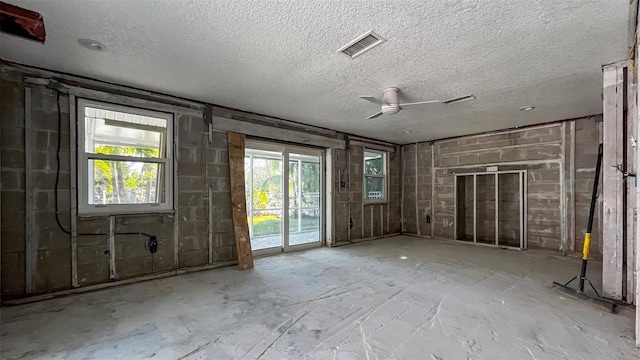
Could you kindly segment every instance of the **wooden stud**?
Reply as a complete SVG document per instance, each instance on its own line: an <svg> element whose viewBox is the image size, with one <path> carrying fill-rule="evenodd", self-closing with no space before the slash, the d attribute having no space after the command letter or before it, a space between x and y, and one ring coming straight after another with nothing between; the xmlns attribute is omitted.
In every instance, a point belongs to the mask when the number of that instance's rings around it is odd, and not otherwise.
<svg viewBox="0 0 640 360"><path fill-rule="evenodd" d="M623 215L624 211L622 207L623 201L622 187L623 175L616 167L622 163L622 136L623 88L624 84L623 69L619 64L603 67L603 142L604 146L603 159L603 188L602 192L603 204L603 295L614 300L622 300L623 294Z"/></svg>
<svg viewBox="0 0 640 360"><path fill-rule="evenodd" d="M435 233L435 226L434 228L435 220L435 207L434 203L435 191L435 181L436 173L435 164L434 143L430 143L431 157L431 222L430 226L431 232L431 238L433 238Z"/></svg>
<svg viewBox="0 0 640 360"><path fill-rule="evenodd" d="M116 223L115 225L116 217L112 215L109 218L109 235L108 242L109 252L109 256L110 280L117 280L118 278L116 267L116 260L115 237L115 231Z"/></svg>
<svg viewBox="0 0 640 360"><path fill-rule="evenodd" d="M635 184L637 179L633 177L626 177L626 194L627 198L626 217L626 254L626 277L627 292L626 301L630 304L637 304L637 299L635 294L637 273L635 271L635 239L634 224L637 214ZM637 174L635 150L631 143L631 137L637 138L637 105L636 101L637 95L637 74L628 67L626 84L627 86L627 137L624 139L625 143L627 170L630 173Z"/></svg>
<svg viewBox="0 0 640 360"><path fill-rule="evenodd" d="M78 277L77 240L77 152L76 115L76 99L74 95L69 95L69 113L70 119L69 123L70 153L70 159L71 163L70 170L70 201L71 205L70 220L71 230L71 258L72 262L71 266L72 278L72 287L79 287Z"/></svg>
<svg viewBox="0 0 640 360"><path fill-rule="evenodd" d="M401 232L404 233L406 232L405 225L404 207L405 197L405 188L404 184L405 172L405 146L402 146L400 153L400 176L401 187L400 202L400 218Z"/></svg>
<svg viewBox="0 0 640 360"><path fill-rule="evenodd" d="M239 268L243 270L254 268L250 238L247 220L244 169L245 138L243 134L233 133L228 133L228 150L230 173L231 197L233 209L233 222L238 256Z"/></svg>
<svg viewBox="0 0 640 360"><path fill-rule="evenodd" d="M416 227L416 231L417 235L421 235L420 227L421 221L419 213L418 186L418 178L419 180L418 173L418 143L416 143L415 146L415 194L414 192L415 200L415 211Z"/></svg>
<svg viewBox="0 0 640 360"><path fill-rule="evenodd" d="M635 231L636 235L635 240L635 272L636 276L635 281L636 316L635 327L635 342L637 347L640 347L640 310L638 305L640 302L640 221L636 221L636 226ZM640 121L640 106L638 106L638 97L637 99L638 91L638 84L634 84L634 88L636 88L636 97L633 101L635 106L636 117L635 136L637 141L640 136L640 127L637 122ZM640 169L640 154L637 152L640 151L640 144L636 144L635 151L635 162L636 160L635 169ZM636 186L635 188L636 194L636 208L640 210L640 187ZM636 45L635 54L635 60L640 56L640 50ZM634 32L635 41L640 41L640 36ZM634 1L634 5L638 5ZM636 67L638 62L636 60Z"/></svg>
<svg viewBox="0 0 640 360"><path fill-rule="evenodd" d="M560 222L561 234L561 243L560 250L566 255L568 250L567 227L567 203L566 180L566 122L561 123L561 137L560 160L559 174L560 184L560 218L563 220Z"/></svg>
<svg viewBox="0 0 640 360"><path fill-rule="evenodd" d="M455 176L454 198L456 209L456 213L454 217L455 223L456 234L454 238L456 240L465 240L466 222L466 211L465 207L466 203L466 184L467 176L457 176L453 175Z"/></svg>
<svg viewBox="0 0 640 360"><path fill-rule="evenodd" d="M31 109L32 103L32 99L31 88L25 87L24 103L25 109L24 137L25 149L24 155L25 177L25 283L26 293L30 294L35 292L35 285L33 282L35 275L37 255L34 250L37 248L33 234L34 219L33 204L32 167L32 113Z"/></svg>
<svg viewBox="0 0 640 360"><path fill-rule="evenodd" d="M576 250L576 225L575 221L576 217L575 183L575 162L576 140L575 120L570 122L570 128L569 147L570 145L569 154L569 208L569 250L572 252Z"/></svg>

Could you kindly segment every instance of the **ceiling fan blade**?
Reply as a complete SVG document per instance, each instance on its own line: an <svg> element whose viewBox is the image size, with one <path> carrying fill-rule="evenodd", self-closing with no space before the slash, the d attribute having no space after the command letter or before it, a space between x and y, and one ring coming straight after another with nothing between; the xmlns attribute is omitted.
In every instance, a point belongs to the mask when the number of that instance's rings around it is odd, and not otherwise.
<svg viewBox="0 0 640 360"><path fill-rule="evenodd" d="M369 101L378 105L382 105L383 104L382 101L372 96L366 95L360 95L359 98Z"/></svg>
<svg viewBox="0 0 640 360"><path fill-rule="evenodd" d="M378 117L384 114L382 113L384 112L380 111L366 118L366 120L373 119Z"/></svg>
<svg viewBox="0 0 640 360"><path fill-rule="evenodd" d="M437 103L441 103L441 101L437 100L432 100L430 101L425 101L409 103L399 104L402 107L408 106L421 105Z"/></svg>
<svg viewBox="0 0 640 360"><path fill-rule="evenodd" d="M441 102L446 105L454 104L467 101L474 100L477 98L472 94L470 94L456 98L451 99L443 101Z"/></svg>

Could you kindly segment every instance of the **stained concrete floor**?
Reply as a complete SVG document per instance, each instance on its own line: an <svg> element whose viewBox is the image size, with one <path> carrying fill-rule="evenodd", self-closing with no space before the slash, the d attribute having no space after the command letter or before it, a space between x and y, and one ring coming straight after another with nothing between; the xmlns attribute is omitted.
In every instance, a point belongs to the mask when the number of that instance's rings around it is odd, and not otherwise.
<svg viewBox="0 0 640 360"><path fill-rule="evenodd" d="M602 313L587 305L568 299L547 286L551 281L567 279L579 269L580 260L539 251L516 251L401 236L332 249L324 248L258 259L254 270L241 272L233 268L212 270L2 309L1 359L430 359L639 359L640 350L633 347L633 309L623 307L618 314ZM599 279L600 265L593 263L590 269L592 278Z"/></svg>

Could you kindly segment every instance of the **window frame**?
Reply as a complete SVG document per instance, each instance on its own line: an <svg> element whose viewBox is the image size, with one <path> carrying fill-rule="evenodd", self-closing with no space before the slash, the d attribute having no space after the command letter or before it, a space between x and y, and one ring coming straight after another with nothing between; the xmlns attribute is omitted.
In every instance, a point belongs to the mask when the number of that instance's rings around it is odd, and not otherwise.
<svg viewBox="0 0 640 360"><path fill-rule="evenodd" d="M76 109L77 147L77 168L78 216L129 214L173 212L174 208L174 178L173 174L174 162L173 152L174 142L174 113L157 111L131 106L115 104L82 98L78 98ZM120 155L111 155L88 153L86 147L86 119L85 110L86 106L102 110L123 112L136 115L160 118L167 120L166 135L163 142L165 155L157 158L149 158ZM133 161L160 164L164 169L164 176L158 174L158 178L164 185L164 201L159 203L127 204L89 204L89 160Z"/></svg>
<svg viewBox="0 0 640 360"><path fill-rule="evenodd" d="M363 203L368 205L373 204L384 204L388 203L388 153L387 151L368 148L363 148L363 160L362 164L363 180L362 187L363 199ZM374 153L382 155L383 165L382 171L382 175L366 175L366 160L365 153ZM383 185L384 193L382 199L368 199L366 191L366 183L367 177L372 178L383 178Z"/></svg>

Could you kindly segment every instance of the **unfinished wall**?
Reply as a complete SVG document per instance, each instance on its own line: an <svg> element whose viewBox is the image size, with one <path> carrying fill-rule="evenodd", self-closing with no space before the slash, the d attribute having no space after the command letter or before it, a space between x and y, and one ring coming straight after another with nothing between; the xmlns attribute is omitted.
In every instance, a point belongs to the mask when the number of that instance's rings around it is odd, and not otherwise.
<svg viewBox="0 0 640 360"><path fill-rule="evenodd" d="M402 147L403 157L403 183L404 201L402 205L402 209L404 220L404 233L430 236L432 231L431 226L432 219L431 184L431 164L432 160L431 147L430 143L419 143L417 144L407 145Z"/></svg>
<svg viewBox="0 0 640 360"><path fill-rule="evenodd" d="M192 107L169 97L147 97L124 88L115 89L100 83L78 81L75 91L97 100L174 113L174 165L174 211L163 213L108 216L72 217L71 194L74 165L71 160L70 111L70 96L43 85L49 77L57 77L3 65L0 99L2 122L0 128L1 142L1 231L2 301L77 287L101 284L181 269L205 268L238 263L233 230L228 157L227 132L211 131L203 118L204 104ZM343 188L338 180L333 185L335 212L331 208L335 244L400 232L400 147L382 146L393 151L388 152L388 200L385 204L364 205L362 190L363 142L351 146L349 150L333 150L331 159L333 179L341 179L345 184ZM230 119L244 122L237 126L248 128L264 119L275 120L234 110L212 106L211 115L220 119ZM60 180L57 188L60 225L56 222L55 185L57 168L56 151L60 140ZM146 247L147 236L118 234L125 233L147 233L157 236L159 250L152 254ZM333 134L323 137L328 147L339 147L345 134ZM271 133L289 131L290 124L279 123L278 128L270 127ZM77 223L77 236L74 242L70 232L73 221ZM27 101L24 88L30 88L31 101ZM112 228L116 234L112 244L108 234ZM25 120L32 122L25 134ZM23 76L36 76L26 83ZM302 136L310 132L297 130Z"/></svg>
<svg viewBox="0 0 640 360"><path fill-rule="evenodd" d="M58 186L58 206L61 225L68 232L71 228L71 176L69 118L69 96L60 94L60 114L58 114L58 92L40 85L24 84L22 74L2 68L1 111L2 223L2 300L72 288L73 256L77 259L77 287L136 277L180 268L211 264L233 262L236 258L231 215L227 142L225 133L214 133L212 142L208 143L208 129L201 116L185 115L176 110L175 122L177 150L175 156L177 160L177 200L175 213L126 215L115 215L115 232L142 232L157 235L159 249L153 255L146 247L147 237L138 235L115 235L115 254L109 254L109 217L77 217L77 230L79 234L98 234L77 236L77 249L72 249L71 235L62 230L55 218L56 149L60 140L60 180ZM212 187L212 258L209 262L208 213L209 209L208 186ZM30 111L31 121L31 145L25 148L25 115ZM25 105L25 87L31 88L31 102ZM115 267L110 266L110 256L114 257ZM29 152L31 163L24 155ZM58 131L59 115L61 123Z"/></svg>
<svg viewBox="0 0 640 360"><path fill-rule="evenodd" d="M365 204L363 200L363 166L364 146L351 145L349 150L333 149L333 176L334 182L333 189L334 193L333 234L332 241L337 244L345 242L371 238L389 234L400 233L400 193L401 189L400 178L400 162L399 147L394 151L388 153L388 201L383 204Z"/></svg>
<svg viewBox="0 0 640 360"><path fill-rule="evenodd" d="M454 212L457 205L468 210L463 222L465 237L470 235L472 227L472 180L467 181L459 191L464 191L466 201L456 205L454 198L454 173L486 172L486 166L496 165L502 170L527 170L527 237L529 246L571 251L581 251L582 241L586 227L598 147L601 136L599 129L600 115L566 122L495 133L463 137L433 142L433 168L429 168L430 161L415 161L415 151L428 143L403 145L404 195L402 203L404 233L418 234L417 224L425 219L416 220L415 203L423 198L420 192L433 192L433 231L435 237L453 239L455 235L454 222ZM493 238L495 229L494 180L493 176L478 177L478 238ZM500 188L498 211L503 215L498 227L505 236L501 241L510 242L519 230L519 217L513 218L514 210L518 203L515 184ZM596 213L592 241L592 251L598 254L601 250L600 205ZM416 185L414 174L427 174L434 171L433 185L430 175ZM571 237L574 225L576 235ZM564 188L565 196L560 196Z"/></svg>

